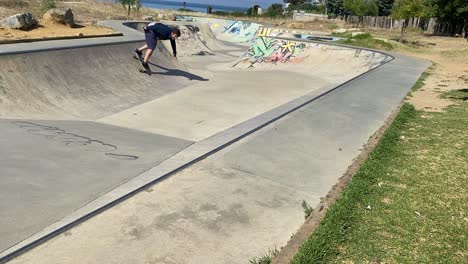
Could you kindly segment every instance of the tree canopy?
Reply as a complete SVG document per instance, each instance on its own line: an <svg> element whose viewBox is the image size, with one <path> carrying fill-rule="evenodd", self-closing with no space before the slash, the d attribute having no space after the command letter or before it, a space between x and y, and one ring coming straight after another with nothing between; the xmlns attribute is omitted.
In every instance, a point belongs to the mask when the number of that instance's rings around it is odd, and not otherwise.
<svg viewBox="0 0 468 264"><path fill-rule="evenodd" d="M130 12L131 8L138 10L141 6L141 4L140 0L116 0L117 3L121 3L125 8L126 6L128 10L127 17L128 19L130 16Z"/></svg>
<svg viewBox="0 0 468 264"><path fill-rule="evenodd" d="M414 17L419 17L424 15L425 14L424 5L424 0L396 0L393 6L391 16L396 19L408 19Z"/></svg>
<svg viewBox="0 0 468 264"><path fill-rule="evenodd" d="M376 0L344 0L344 9L350 13L351 14L357 16L374 16L378 14L378 7L375 1Z"/></svg>
<svg viewBox="0 0 468 264"><path fill-rule="evenodd" d="M265 13L265 16L275 17L282 16L283 14L283 5L281 4L272 4L267 10Z"/></svg>

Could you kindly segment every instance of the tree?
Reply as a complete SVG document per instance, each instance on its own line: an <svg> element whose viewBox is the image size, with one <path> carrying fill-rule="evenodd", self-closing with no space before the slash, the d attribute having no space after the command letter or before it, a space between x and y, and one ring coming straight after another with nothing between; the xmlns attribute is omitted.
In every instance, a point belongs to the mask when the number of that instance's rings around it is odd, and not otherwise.
<svg viewBox="0 0 468 264"><path fill-rule="evenodd" d="M366 16L374 16L378 14L378 7L375 1L373 0L344 0L344 6L345 10L352 14L352 15L359 16L358 27L363 18L361 17Z"/></svg>
<svg viewBox="0 0 468 264"><path fill-rule="evenodd" d="M305 0L284 0L285 3L290 3L291 5L295 5L304 4L305 2Z"/></svg>
<svg viewBox="0 0 468 264"><path fill-rule="evenodd" d="M378 0L377 3L379 11L379 16L388 16L391 14L391 10L393 6L394 2L394 0Z"/></svg>
<svg viewBox="0 0 468 264"><path fill-rule="evenodd" d="M429 15L434 16L439 18L443 21L450 22L452 25L452 36L455 32L455 26L458 21L464 20L463 24L464 24L465 37L468 41L468 0L428 0L429 2L430 10Z"/></svg>
<svg viewBox="0 0 468 264"><path fill-rule="evenodd" d="M326 5L329 14L333 14L335 16L344 15L345 11L344 9L343 0L327 0Z"/></svg>
<svg viewBox="0 0 468 264"><path fill-rule="evenodd" d="M257 16L258 14L258 9L261 7L258 5L254 5L254 6L248 9L247 11L247 15L250 16Z"/></svg>
<svg viewBox="0 0 468 264"><path fill-rule="evenodd" d="M401 20L402 18L404 21L401 30L400 34L399 43L403 42L404 38L404 34L406 29L408 25L409 19L413 17L419 17L424 15L424 0L396 0L392 9L391 16L395 19Z"/></svg>
<svg viewBox="0 0 468 264"><path fill-rule="evenodd" d="M116 2L121 3L124 7L128 7L127 18L128 19L130 18L130 14L131 8L136 9L134 10L139 10L140 6L141 8L141 4L140 0L116 0Z"/></svg>
<svg viewBox="0 0 468 264"><path fill-rule="evenodd" d="M272 4L267 10L264 15L266 16L273 17L278 17L283 15L283 5L281 4Z"/></svg>

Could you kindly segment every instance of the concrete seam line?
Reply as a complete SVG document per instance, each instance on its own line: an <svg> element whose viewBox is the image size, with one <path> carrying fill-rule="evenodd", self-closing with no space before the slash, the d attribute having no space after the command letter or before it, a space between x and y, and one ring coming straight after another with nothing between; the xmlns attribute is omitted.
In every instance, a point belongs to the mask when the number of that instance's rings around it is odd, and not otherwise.
<svg viewBox="0 0 468 264"><path fill-rule="evenodd" d="M52 47L33 50L13 51L0 52L0 56L15 55L24 54L35 53L51 51L62 50L75 49L86 48L95 47L110 46L124 44L135 43L139 43L145 40L121 40L119 41L107 43L86 44L80 45L67 46L59 47Z"/></svg>

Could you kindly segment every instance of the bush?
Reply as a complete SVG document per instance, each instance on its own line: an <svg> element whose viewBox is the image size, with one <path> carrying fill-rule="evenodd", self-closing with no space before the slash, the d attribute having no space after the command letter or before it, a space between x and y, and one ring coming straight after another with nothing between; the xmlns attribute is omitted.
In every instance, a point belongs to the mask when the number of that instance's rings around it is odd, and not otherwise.
<svg viewBox="0 0 468 264"><path fill-rule="evenodd" d="M190 9L184 8L179 8L178 11L187 12L195 12L195 11Z"/></svg>
<svg viewBox="0 0 468 264"><path fill-rule="evenodd" d="M233 11L229 14L232 16L237 17L245 16L247 14L241 11Z"/></svg>
<svg viewBox="0 0 468 264"><path fill-rule="evenodd" d="M272 17L272 18L276 17L280 17L283 16L283 5L281 4L272 4L267 10L264 15L264 16L268 17Z"/></svg>
<svg viewBox="0 0 468 264"><path fill-rule="evenodd" d="M212 14L220 16L228 16L229 14L228 12L222 11L216 11L212 12Z"/></svg>
<svg viewBox="0 0 468 264"><path fill-rule="evenodd" d="M49 10L53 8L56 8L56 5L55 0L42 0L40 5L40 9L42 13L45 13Z"/></svg>
<svg viewBox="0 0 468 264"><path fill-rule="evenodd" d="M28 7L29 5L29 3L23 0L2 0L0 1L0 5L1 7L10 8L17 8Z"/></svg>

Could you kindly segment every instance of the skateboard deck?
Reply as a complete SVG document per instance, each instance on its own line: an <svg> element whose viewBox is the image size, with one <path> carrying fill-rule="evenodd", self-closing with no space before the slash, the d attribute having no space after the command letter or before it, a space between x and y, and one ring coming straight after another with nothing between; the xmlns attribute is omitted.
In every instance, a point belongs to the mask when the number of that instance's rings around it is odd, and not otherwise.
<svg viewBox="0 0 468 264"><path fill-rule="evenodd" d="M141 67L139 70L140 72L145 73L149 75L151 75L151 68L150 70L149 65L147 68L143 66L143 60L142 56L138 54L135 52L133 57L138 60Z"/></svg>

